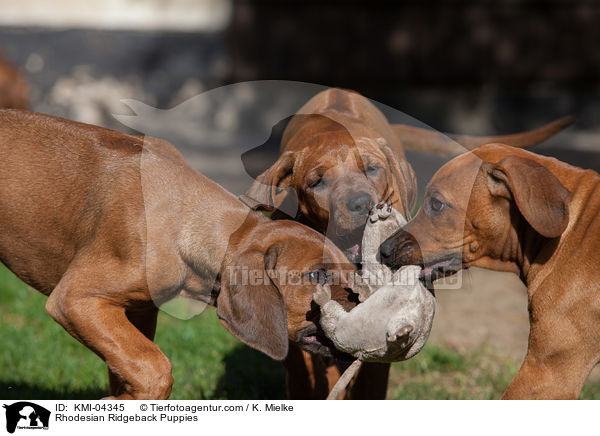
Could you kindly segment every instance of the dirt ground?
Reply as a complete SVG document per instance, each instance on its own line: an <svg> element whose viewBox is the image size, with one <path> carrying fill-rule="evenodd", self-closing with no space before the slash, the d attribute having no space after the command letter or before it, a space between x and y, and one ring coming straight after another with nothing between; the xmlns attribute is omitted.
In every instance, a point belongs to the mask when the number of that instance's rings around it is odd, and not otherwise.
<svg viewBox="0 0 600 436"><path fill-rule="evenodd" d="M453 290L443 288L440 282L436 287L437 307L430 339L433 344L443 345L459 351L470 351L482 346L489 348L501 361L508 358L520 364L526 354L529 328L527 305L527 289L515 274L496 272L478 268L472 268L462 273L462 288ZM600 366L596 366L587 381L600 381Z"/></svg>

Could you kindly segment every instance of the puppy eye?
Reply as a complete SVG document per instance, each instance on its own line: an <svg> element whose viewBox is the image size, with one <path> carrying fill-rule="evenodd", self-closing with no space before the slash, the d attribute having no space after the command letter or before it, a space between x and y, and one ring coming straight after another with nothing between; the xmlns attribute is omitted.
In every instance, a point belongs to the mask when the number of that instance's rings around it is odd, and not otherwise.
<svg viewBox="0 0 600 436"><path fill-rule="evenodd" d="M377 173L381 168L382 167L378 167L370 165L366 167L365 172L371 174Z"/></svg>
<svg viewBox="0 0 600 436"><path fill-rule="evenodd" d="M329 280L329 276L326 270L322 269L312 271L308 273L308 277L311 281L312 283L317 284L326 284Z"/></svg>
<svg viewBox="0 0 600 436"><path fill-rule="evenodd" d="M315 180L311 183L309 184L309 188L313 189L316 188L323 186L323 178L319 177L319 178Z"/></svg>
<svg viewBox="0 0 600 436"><path fill-rule="evenodd" d="M442 201L434 197L433 196L430 200L430 207L433 212L438 213L442 211L444 209L445 205Z"/></svg>

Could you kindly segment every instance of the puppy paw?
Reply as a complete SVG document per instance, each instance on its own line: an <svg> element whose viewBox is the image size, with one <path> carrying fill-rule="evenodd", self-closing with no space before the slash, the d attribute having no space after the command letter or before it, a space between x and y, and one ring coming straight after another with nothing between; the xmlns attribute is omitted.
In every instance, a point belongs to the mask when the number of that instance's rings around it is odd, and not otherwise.
<svg viewBox="0 0 600 436"><path fill-rule="evenodd" d="M316 290L313 294L313 300L321 307L331 300L331 290L329 284L316 284Z"/></svg>

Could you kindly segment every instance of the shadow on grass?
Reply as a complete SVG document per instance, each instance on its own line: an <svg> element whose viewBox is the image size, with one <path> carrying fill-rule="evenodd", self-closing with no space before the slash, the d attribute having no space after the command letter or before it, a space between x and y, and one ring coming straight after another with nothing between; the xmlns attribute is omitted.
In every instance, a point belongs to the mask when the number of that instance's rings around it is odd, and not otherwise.
<svg viewBox="0 0 600 436"><path fill-rule="evenodd" d="M0 398L8 400L87 400L96 400L108 395L108 391L97 389L71 390L51 389L20 383L0 382Z"/></svg>
<svg viewBox="0 0 600 436"><path fill-rule="evenodd" d="M283 365L260 352L246 346L240 345L225 355L223 362L225 366L224 373L217 383L216 390L217 398L245 400L273 400L286 398L285 385L285 374Z"/></svg>

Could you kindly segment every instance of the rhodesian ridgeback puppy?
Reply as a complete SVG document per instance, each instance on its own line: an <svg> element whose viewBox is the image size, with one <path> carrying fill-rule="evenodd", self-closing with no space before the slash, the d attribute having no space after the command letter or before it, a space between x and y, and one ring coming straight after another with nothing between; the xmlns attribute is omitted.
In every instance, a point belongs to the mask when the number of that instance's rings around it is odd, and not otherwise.
<svg viewBox="0 0 600 436"><path fill-rule="evenodd" d="M381 245L380 254L385 263L394 268L407 264L422 264L425 278L430 279L455 273L462 268L474 266L516 273L528 287L530 326L528 351L522 366L504 394L504 399L564 399L577 397L589 372L600 358L600 269L600 176L593 171L574 167L555 159L499 144L489 144L451 160L436 173L427 188L422 209L411 222Z"/></svg>
<svg viewBox="0 0 600 436"><path fill-rule="evenodd" d="M404 156L404 148L449 155L458 154L491 141L497 141L523 147L543 141L572 123L572 118L564 118L529 132L498 137L446 136L440 133L404 125L390 125L385 116L366 98L355 92L338 89L329 89L318 94L305 104L291 120L285 130L281 143L281 154L276 162L259 176L248 192L248 196L269 207L280 208L294 196L298 203L296 219L325 234L345 252L351 262L360 262L362 232L371 206L385 199L409 220L416 199L417 187L414 171ZM319 357L306 356L293 362L287 361L288 380L299 387L289 387L298 398L325 398L328 389L319 389L316 385L332 387L339 375L339 369L319 361ZM388 364L364 364L359 373L370 372L364 390L359 384L354 388L361 398L386 398ZM293 382L308 375L310 380ZM318 368L319 375L314 373L313 368Z"/></svg>
<svg viewBox="0 0 600 436"><path fill-rule="evenodd" d="M11 64L7 60L3 58L2 51L0 48L0 108L8 108L23 109L27 107L28 101L29 87L27 81L21 73Z"/></svg>
<svg viewBox="0 0 600 436"><path fill-rule="evenodd" d="M111 396L120 399L163 399L169 396L173 382L170 362L153 341L159 305L180 295L217 306L217 314L227 329L243 342L279 360L287 356L289 340L312 352L333 354L314 323L319 309L310 305L317 284L337 276L335 299L350 309L357 299L349 287L355 267L348 263L342 251L317 232L294 221L273 221L250 209L229 192L191 168L171 144L159 139L134 137L106 129L21 110L0 110L0 260L26 283L48 296L46 311L76 339L100 356L109 367Z"/></svg>

